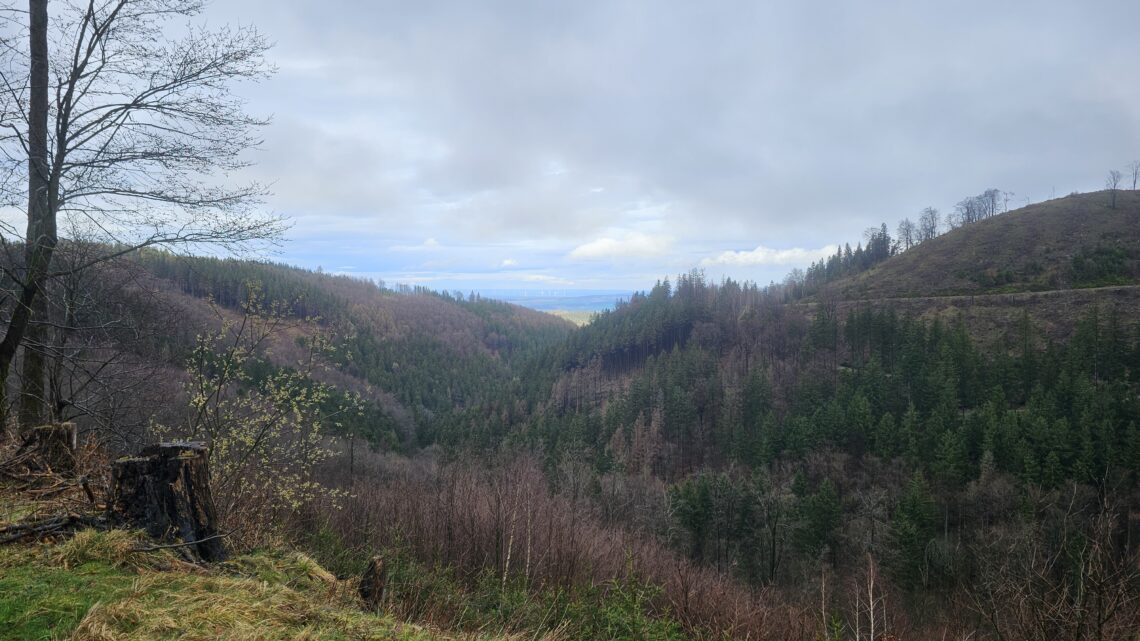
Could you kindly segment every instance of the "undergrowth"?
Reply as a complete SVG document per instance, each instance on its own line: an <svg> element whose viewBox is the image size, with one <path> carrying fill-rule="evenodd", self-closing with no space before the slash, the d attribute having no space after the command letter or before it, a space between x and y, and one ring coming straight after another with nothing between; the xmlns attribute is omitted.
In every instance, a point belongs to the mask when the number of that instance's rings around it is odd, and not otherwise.
<svg viewBox="0 0 1140 641"><path fill-rule="evenodd" d="M0 547L0 640L25 641L71 639L75 641L226 640L234 641L304 639L312 641L374 640L421 641L449 638L420 627L396 621L389 616L364 613L355 605L352 582L340 581L304 554L275 551L253 553L207 570L182 562L167 550L138 551L141 541L135 533L83 531L64 543Z"/></svg>
<svg viewBox="0 0 1140 641"><path fill-rule="evenodd" d="M514 577L506 579L489 568L472 576L461 576L454 568L420 563L405 547L397 546L380 551L388 569L387 609L401 620L427 622L441 628L472 633L496 632L534 638L526 635L550 635L569 641L604 639L612 641L679 641L689 638L668 611L660 611L657 603L660 589L634 577L607 581L596 585L570 588L546 585L527 585ZM345 547L331 530L321 526L302 538L301 545L323 564L342 575L357 575L371 554Z"/></svg>
<svg viewBox="0 0 1140 641"><path fill-rule="evenodd" d="M615 641L684 640L678 624L650 613L654 590L636 581L617 581L574 591L551 589L531 590L484 573L468 584L446 569L425 567L397 551L390 551L388 613L376 615L361 611L355 599L355 580L342 580L304 553L277 549L254 552L207 569L183 562L169 550L139 550L149 544L135 532L86 530L61 543L0 547L0 641L149 641L156 640L301 641L431 641L450 639L497 641L568 641L574 639L606 639ZM409 621L431 623L427 628Z"/></svg>

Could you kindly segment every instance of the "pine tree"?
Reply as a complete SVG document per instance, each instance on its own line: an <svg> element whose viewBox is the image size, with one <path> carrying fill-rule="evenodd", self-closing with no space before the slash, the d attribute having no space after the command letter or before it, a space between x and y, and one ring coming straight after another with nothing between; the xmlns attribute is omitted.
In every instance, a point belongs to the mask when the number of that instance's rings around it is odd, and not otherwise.
<svg viewBox="0 0 1140 641"><path fill-rule="evenodd" d="M895 575L903 586L914 587L925 584L928 578L927 547L934 535L936 519L936 507L926 480L920 473L916 473L908 483L892 518L890 540Z"/></svg>
<svg viewBox="0 0 1140 641"><path fill-rule="evenodd" d="M816 556L827 547L834 547L836 531L840 525L842 509L835 486L830 479L825 479L820 485L816 492L804 498L801 502L800 512L802 523L802 527L797 538L797 545L801 551L811 556Z"/></svg>

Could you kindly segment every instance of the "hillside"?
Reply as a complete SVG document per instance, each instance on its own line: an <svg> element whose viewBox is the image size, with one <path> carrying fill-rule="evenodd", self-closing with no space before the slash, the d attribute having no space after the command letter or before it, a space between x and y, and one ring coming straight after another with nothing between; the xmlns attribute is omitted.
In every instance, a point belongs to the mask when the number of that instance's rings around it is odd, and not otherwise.
<svg viewBox="0 0 1140 641"><path fill-rule="evenodd" d="M1140 192L1120 191L1116 210L1108 208L1109 196L1104 192L1074 195L1031 205L953 230L892 257L866 271L825 285L815 298L821 300L863 300L1044 291L1140 283Z"/></svg>
<svg viewBox="0 0 1140 641"><path fill-rule="evenodd" d="M123 283L115 296L94 299L88 312L93 318L117 309L116 323L129 318L128 326L146 318L150 326L127 337L109 339L147 362L160 361L176 370L183 365L199 334L214 330L222 320L239 321L251 295L295 326L309 325L308 331L297 327L276 337L266 356L279 367L295 359L303 334L317 330L330 334L339 346L333 367L321 369L318 376L344 392L361 394L366 402L364 415L341 419L343 430L390 448L414 448L432 443L441 423L451 412L520 397L531 398L536 385L550 384L543 361L546 348L567 338L575 325L556 316L489 299L406 287L390 289L366 280L311 271L266 262L181 256L144 250L101 277L101 283Z"/></svg>
<svg viewBox="0 0 1140 641"><path fill-rule="evenodd" d="M1140 603L1140 573L1134 573L1140 504L1140 287L1136 287L1136 193L1121 198L1122 210L1096 209L1096 194L1044 203L955 230L851 276L826 283L835 293L796 300L786 288L706 279L698 270L660 283L578 328L555 317L477 297L402 288L264 263L142 253L98 277L100 304L83 323L119 328L109 338L142 362L160 362L126 385L102 372L108 414L79 417L84 433L104 442L126 421L121 399L145 398L132 412L167 412L120 441L124 450L168 432L145 429L184 420L197 334L244 320L251 294L275 307L286 329L249 360L228 361L219 349L197 360L207 380L236 362L243 375L212 396L222 444L260 414L230 413L246 399L303 416L289 425L318 425L329 452L300 474L332 492L323 499L275 504L278 461L313 432L274 432L279 440L252 440L259 463L238 468L257 493L230 489L222 521L244 523L255 507L272 534L339 573L352 576L373 553L383 553L400 567L388 614L445 630L551 633L560 638L848 639L866 630L866 608L851 587L869 576L891 606L876 629L908 638L1034 638L1018 627L1019 587L1033 581L1042 600L1076 585L1095 599ZM1127 607L1100 621L1086 602L1034 603L1040 612L1061 612L1068 638L1132 639L1140 623ZM306 382L278 395L272 385L323 331L337 337L335 355ZM317 381L363 395L366 405L358 416L304 410ZM20 557L15 575L54 574L50 551ZM1061 566L1073 540L1090 540L1090 563ZM80 363L96 361L108 346L83 334ZM976 266L1003 270L1000 285L969 277ZM20 617L58 606L49 600L21 604ZM93 568L122 579L120 568L104 563ZM649 625L661 626L663 637L639 633ZM250 539L242 550L257 550L266 540Z"/></svg>
<svg viewBox="0 0 1140 641"><path fill-rule="evenodd" d="M641 525L648 517L627 505L647 504L676 550L724 573L792 595L823 588L809 577L834 572L848 582L885 581L912 627L902 638L1034 638L1032 630L1063 626L1070 638L1134 639L1140 623L1132 613L1101 629L1087 628L1084 602L1046 601L1076 585L1092 586L1087 566L1057 572L1066 542L1112 535L1140 541L1136 512L1140 507L1140 293L1138 265L1140 198L1130 193L1118 212L1097 206L1095 193L1011 212L945 234L857 274L825 285L831 292L796 301L790 288L708 281L698 271L661 283L571 335L557 359L563 369L546 407L538 438L565 458L593 461L602 478L657 478L668 487L664 498L643 496L635 486L603 495L616 521ZM1114 597L1139 613L1140 585L1135 544L1094 543L1083 550L1112 550L1113 577ZM832 638L858 638L860 606L847 601L845 618ZM1008 273L998 285L969 277L1000 266ZM1019 607L1050 613L1049 623ZM1036 592L1025 606L1026 584Z"/></svg>

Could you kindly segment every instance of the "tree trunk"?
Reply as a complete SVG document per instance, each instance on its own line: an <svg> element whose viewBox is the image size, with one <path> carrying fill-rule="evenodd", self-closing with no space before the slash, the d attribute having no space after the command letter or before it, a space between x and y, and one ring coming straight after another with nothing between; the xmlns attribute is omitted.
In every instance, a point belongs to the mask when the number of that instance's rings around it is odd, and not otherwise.
<svg viewBox="0 0 1140 641"><path fill-rule="evenodd" d="M37 464L55 473L62 474L70 474L74 472L76 467L77 431L74 423L63 423L43 425L36 427L30 431L27 437L26 446L34 451Z"/></svg>
<svg viewBox="0 0 1140 641"><path fill-rule="evenodd" d="M22 342L31 320L33 305L41 294L57 241L56 220L49 196L51 180L47 152L47 131L49 111L48 92L49 73L48 58L48 0L29 0L29 56L30 62L28 114L28 207L24 273L10 321L0 346L0 388L6 384L17 350ZM0 412L6 413L8 405L0 402Z"/></svg>
<svg viewBox="0 0 1140 641"><path fill-rule="evenodd" d="M210 562L224 560L226 552L217 528L217 518L210 488L207 449L202 443L162 443L145 448L140 456L116 461L112 466L112 495L110 509L115 519L146 530L154 538L183 541L194 559Z"/></svg>
<svg viewBox="0 0 1140 641"><path fill-rule="evenodd" d="M18 415L19 424L23 426L37 425L49 420L45 410L46 406L45 369L46 361L44 349L47 333L42 325L37 325L37 321L46 319L47 310L44 296L42 292L32 301L30 319L23 338L23 351L21 385L19 400Z"/></svg>

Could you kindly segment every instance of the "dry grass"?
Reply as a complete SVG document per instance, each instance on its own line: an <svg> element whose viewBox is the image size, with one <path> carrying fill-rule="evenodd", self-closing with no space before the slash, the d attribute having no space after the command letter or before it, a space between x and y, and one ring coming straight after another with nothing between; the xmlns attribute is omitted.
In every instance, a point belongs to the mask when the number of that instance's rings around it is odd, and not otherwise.
<svg viewBox="0 0 1140 641"><path fill-rule="evenodd" d="M147 641L164 639L253 641L302 640L313 641L378 640L397 641L427 641L441 639L506 639L495 635L455 637L359 610L353 581L341 581L306 555L295 552L259 552L207 569L181 562L168 550L139 550L144 541L138 533L82 531L64 543L0 548L0 615L10 627L0 627L0 639L70 638L76 641ZM549 634L546 641L556 641L557 636Z"/></svg>
<svg viewBox="0 0 1140 641"><path fill-rule="evenodd" d="M223 576L173 578L163 573L148 573L139 577L128 594L114 603L98 604L87 613L72 636L75 641L122 641L168 639L182 639L186 641L228 640L237 641L253 640L394 639L410 640L438 638L421 629L389 621L354 610L324 594L314 594L250 578Z"/></svg>
<svg viewBox="0 0 1140 641"><path fill-rule="evenodd" d="M587 325L597 313L592 311L572 310L554 310L546 313L548 313L568 321L579 327Z"/></svg>
<svg viewBox="0 0 1140 641"><path fill-rule="evenodd" d="M1091 249L1100 244L1140 247L1140 192L1123 191L1118 194L1118 209L1110 209L1106 192L1075 195L1035 204L948 232L863 273L827 285L817 299L865 300L1057 290L1069 288L1068 267L1073 256L1080 248ZM1012 281L986 286L984 276L988 273L1008 273Z"/></svg>
<svg viewBox="0 0 1140 641"><path fill-rule="evenodd" d="M182 561L168 550L141 551L145 544L143 534L135 531L115 530L104 532L84 529L60 544L44 547L51 562L65 569L79 567L87 563L105 563L114 568L139 572L149 570L162 571L177 570L201 572L200 568Z"/></svg>

